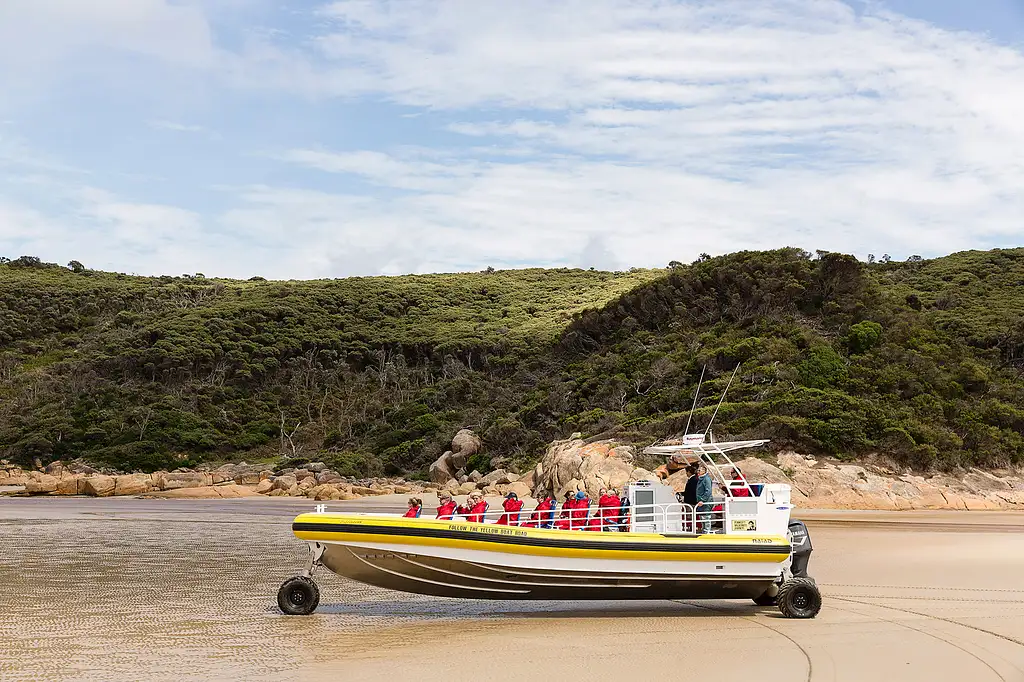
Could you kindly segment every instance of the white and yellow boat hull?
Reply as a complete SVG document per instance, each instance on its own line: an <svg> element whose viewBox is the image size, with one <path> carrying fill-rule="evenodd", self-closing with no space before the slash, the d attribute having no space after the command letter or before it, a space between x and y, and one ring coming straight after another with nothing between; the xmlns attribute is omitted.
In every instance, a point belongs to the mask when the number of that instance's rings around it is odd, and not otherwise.
<svg viewBox="0 0 1024 682"><path fill-rule="evenodd" d="M724 599L757 597L777 581L789 559L792 547L786 537L599 532L529 528L491 524L353 514L312 513L298 516L292 524L295 536L322 549L319 562L335 573L367 584L413 593L460 598L569 600L592 599Z"/></svg>

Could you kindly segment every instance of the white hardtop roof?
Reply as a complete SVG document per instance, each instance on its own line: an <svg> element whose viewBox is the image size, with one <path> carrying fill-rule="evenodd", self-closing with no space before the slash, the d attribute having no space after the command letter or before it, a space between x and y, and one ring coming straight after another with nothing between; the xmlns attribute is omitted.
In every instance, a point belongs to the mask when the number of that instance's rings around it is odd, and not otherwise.
<svg viewBox="0 0 1024 682"><path fill-rule="evenodd" d="M713 442L706 442L701 444L648 446L642 451L646 454L671 456L691 454L698 457L704 454L717 454L745 448L757 447L768 443L769 439L760 440Z"/></svg>

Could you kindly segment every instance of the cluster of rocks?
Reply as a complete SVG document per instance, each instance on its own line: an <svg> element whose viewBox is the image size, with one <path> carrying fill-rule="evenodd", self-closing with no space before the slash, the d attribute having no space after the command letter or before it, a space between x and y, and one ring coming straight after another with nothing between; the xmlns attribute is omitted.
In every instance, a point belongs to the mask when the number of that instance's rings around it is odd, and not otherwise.
<svg viewBox="0 0 1024 682"><path fill-rule="evenodd" d="M319 500L351 500L370 496L431 493L445 490L459 496L481 491L484 495L503 496L513 491L521 498L553 493L560 500L566 492L583 490L594 500L602 487L618 489L633 480L663 480L682 492L687 475L676 467L658 467L654 472L637 465L635 448L610 440L587 442L578 434L552 444L534 468L524 474L500 460L491 460L496 469L485 475L476 470L466 472L470 459L482 449L481 440L469 429L458 432L449 450L430 466L430 481L409 481L398 478L346 478L319 461L300 468L276 471L242 462L215 468L179 469L148 474L123 474L97 470L81 462L55 462L26 471L0 459L0 488L31 495L141 495L165 497L235 497L255 495L303 497ZM770 458L747 458L737 463L751 482L791 484L793 503L804 508L901 510L906 509L1024 510L1024 478L1019 471L986 472L975 468L957 476L942 474L924 476L872 464L852 465L786 452Z"/></svg>
<svg viewBox="0 0 1024 682"><path fill-rule="evenodd" d="M482 440L470 430L464 429L457 433L452 442L452 449L443 453L429 468L429 478L433 483L444 484L451 480L462 481L469 475L466 469L470 457L480 452L482 445Z"/></svg>
<svg viewBox="0 0 1024 682"><path fill-rule="evenodd" d="M467 495L475 491L480 491L486 496L504 496L511 492L522 498L530 496L532 492L533 477L532 472L523 476L501 468L484 475L475 470L468 474L461 475L459 479L453 478L442 484L432 483L435 488L447 491L454 495Z"/></svg>
<svg viewBox="0 0 1024 682"><path fill-rule="evenodd" d="M584 490L591 499L598 499L600 488L619 489L628 482L642 480L659 480L654 473L635 464L635 448L610 440L587 443L576 433L566 441L554 441L533 470L533 492L537 495L548 493L561 500L566 492Z"/></svg>
<svg viewBox="0 0 1024 682"><path fill-rule="evenodd" d="M370 496L419 493L438 488L436 484L405 480L400 478L365 478L359 479L342 476L322 463L313 463L299 469L286 469L261 481L255 488L255 493L274 496L306 497L317 500L350 500Z"/></svg>
<svg viewBox="0 0 1024 682"><path fill-rule="evenodd" d="M85 464L77 462L66 464L58 461L37 469L25 470L0 459L0 487L9 487L19 494L38 495L128 496L181 497L237 497L254 495L301 496L321 500L343 500L378 495L422 492L439 486L390 478L355 478L342 476L321 462L312 463L301 469L286 469L276 472L270 469L245 463L227 464L215 469L178 469L168 472L121 474L99 471Z"/></svg>
<svg viewBox="0 0 1024 682"><path fill-rule="evenodd" d="M512 467L504 468L502 460L492 460L491 465L495 467L493 471L485 475L476 470L466 472L470 459L480 451L483 445L481 439L468 428L459 431L453 439L451 450L444 452L429 468L429 479L435 488L448 491L455 495L467 495L475 491L481 491L485 495L504 495L514 491L520 498L531 495L533 483L533 475L521 476L519 472Z"/></svg>
<svg viewBox="0 0 1024 682"><path fill-rule="evenodd" d="M211 471L180 469L168 472L120 474L99 471L81 462L64 463L57 461L33 470L24 470L3 460L0 464L0 486L15 486L23 488L23 492L32 495L85 495L98 497L147 494L219 486L254 486L270 476L274 472L245 464L228 464Z"/></svg>
<svg viewBox="0 0 1024 682"><path fill-rule="evenodd" d="M892 510L929 509L991 510L1010 509L1024 510L1024 476L1013 470L988 472L973 468L959 475L937 474L925 476L878 465L856 465L828 461L785 451L773 457L775 463L751 456L736 463L750 482L789 484L792 488L792 501L799 507L825 509ZM675 467L658 466L653 472L635 465L635 449L610 440L588 443L575 434L570 440L554 442L533 471L533 494L552 493L559 499L568 491L583 490L594 500L601 487L619 488L627 482L639 480L663 480L677 491L685 490L686 472Z"/></svg>
<svg viewBox="0 0 1024 682"><path fill-rule="evenodd" d="M778 454L775 464L751 457L737 464L750 481L771 483L786 483L792 486L792 501L799 507L822 509L897 510L925 509L978 510L1024 510L1024 478L1019 471L1008 470L989 472L974 468L955 475L938 473L926 476L906 471L901 472L884 465L858 465L827 461L790 452ZM686 474L677 473L668 478L678 487Z"/></svg>

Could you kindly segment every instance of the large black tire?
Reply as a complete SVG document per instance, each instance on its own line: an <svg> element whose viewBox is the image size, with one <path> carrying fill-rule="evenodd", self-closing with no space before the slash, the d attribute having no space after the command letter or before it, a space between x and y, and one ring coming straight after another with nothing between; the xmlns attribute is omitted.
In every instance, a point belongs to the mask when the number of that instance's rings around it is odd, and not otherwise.
<svg viewBox="0 0 1024 682"><path fill-rule="evenodd" d="M304 576L296 576L284 582L279 589L277 599L279 607L283 613L290 615L308 615L313 613L319 604L320 593L316 584L311 578Z"/></svg>
<svg viewBox="0 0 1024 682"><path fill-rule="evenodd" d="M821 595L814 581L808 578L794 577L784 583L780 589L777 598L777 604L780 611L786 618L814 618L820 610L822 603Z"/></svg>

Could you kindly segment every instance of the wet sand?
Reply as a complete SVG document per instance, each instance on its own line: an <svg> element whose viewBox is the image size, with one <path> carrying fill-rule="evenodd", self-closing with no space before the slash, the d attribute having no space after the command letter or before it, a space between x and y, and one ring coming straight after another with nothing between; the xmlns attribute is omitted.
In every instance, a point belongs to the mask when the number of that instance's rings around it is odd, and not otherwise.
<svg viewBox="0 0 1024 682"><path fill-rule="evenodd" d="M481 602L439 599L387 592L318 572L322 603L314 617L285 617L276 610L277 585L301 569L305 550L290 533L290 518L313 503L293 499L184 500L0 498L0 680L312 680L451 679L498 680L582 676L588 680L772 679L777 680L1024 681L1024 513L799 511L810 527L815 549L810 568L825 596L822 613L812 621L783 620L777 611L743 602ZM396 511L400 500L378 499L330 505L334 508Z"/></svg>

